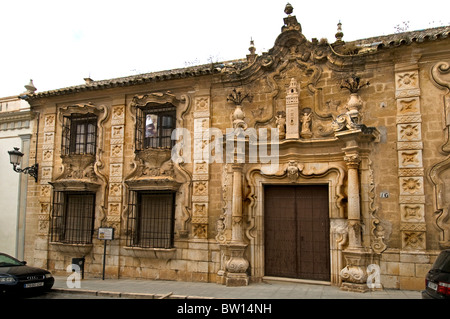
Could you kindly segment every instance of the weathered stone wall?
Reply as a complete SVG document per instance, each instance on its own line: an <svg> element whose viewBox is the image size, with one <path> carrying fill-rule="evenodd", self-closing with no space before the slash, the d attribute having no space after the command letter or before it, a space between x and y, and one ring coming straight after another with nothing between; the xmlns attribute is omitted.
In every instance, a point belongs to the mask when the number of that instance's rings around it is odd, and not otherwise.
<svg viewBox="0 0 450 319"><path fill-rule="evenodd" d="M272 182L275 177L285 183L306 183L311 180L329 184L333 197L330 201L332 273L333 284L340 285L339 271L346 265L342 254L348 246L347 218L361 224L361 248L365 261L380 264L382 286L387 288L422 289L426 271L449 239L442 221L437 219L436 186L430 173L437 163L442 163L439 172L448 186L445 161L449 154L441 149L447 138L445 92L432 77L431 70L438 62L450 60L449 42L445 39L376 50L367 54L345 55L332 51L330 46L307 41L291 20L268 54L241 61L246 66L238 72L233 67L221 66L217 72L213 64L206 73L175 78L161 77L128 85L87 88L31 99L30 103L41 119L37 154L29 154L32 160L36 155L41 167L38 184L28 183L26 258L33 265L49 268L57 274L64 274L73 257L86 257L85 272L90 276L100 276L102 269L103 241L95 238L90 246L53 244L49 237L53 187L67 191L67 182L71 180L81 185L96 185L95 227L110 226L116 228L116 239L107 244L106 276L212 282L225 283L224 274L230 258L229 246L236 223L232 221L233 179L237 176L230 165L215 162L208 165L196 158L203 144L201 136L195 134L201 129L214 128L223 134L235 124L237 107L246 114L241 124L249 128L280 128L280 121L300 117L291 123L300 136L289 143L281 141L281 169L270 177L257 177L255 165L242 165L242 220L243 245L247 245L244 256L250 263L247 272L254 281L260 280L264 274L261 218L263 214L261 196L261 183ZM177 126L191 131L191 158L168 174L164 188L178 184L176 199L175 243L173 249L141 249L126 247L126 223L130 190L153 188L160 175L144 176L142 167L163 169L164 162L155 167L135 154L135 105L141 101L164 103L167 98L177 104ZM67 175L68 164L79 165L61 156L62 115L76 109L92 111L99 115L99 130L95 162L91 164L94 174L77 177ZM340 115L349 114L350 92L341 87L342 80L354 75L370 85L357 90L361 105L357 113L359 124L375 128L380 135L372 140L359 137L352 140L337 136L334 126ZM357 190L360 202L359 216L350 216L346 196ZM234 89L251 95L252 99L233 104L227 99ZM292 98L291 86L298 90L298 101ZM293 105L298 105L298 114L288 114ZM358 169L358 175L349 177L349 169ZM310 123L301 119L305 115L311 115ZM288 167L294 169L293 175L286 175ZM359 185L350 185L356 176ZM29 149L34 150L35 137Z"/></svg>

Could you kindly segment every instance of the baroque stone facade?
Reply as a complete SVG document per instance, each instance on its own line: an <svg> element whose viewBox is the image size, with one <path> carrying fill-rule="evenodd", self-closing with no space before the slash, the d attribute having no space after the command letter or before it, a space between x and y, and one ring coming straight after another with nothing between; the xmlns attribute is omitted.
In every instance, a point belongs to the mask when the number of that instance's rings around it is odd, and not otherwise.
<svg viewBox="0 0 450 319"><path fill-rule="evenodd" d="M40 173L38 183L28 183L26 259L36 265L49 268L56 273L64 273L72 258L85 257L85 274L98 277L102 270L103 241L97 238L98 227L114 227L115 237L108 246L105 276L213 282L234 286L260 281L267 277L287 277L307 280L321 278L345 289L363 291L382 288L422 289L426 272L441 249L450 247L449 198L450 54L449 26L345 43L340 24L335 43L306 39L291 7L272 49L257 56L252 42L247 58L226 62L102 81L88 81L83 85L44 92L30 92L25 98L42 119L37 144ZM315 223L318 205L295 204L297 229L267 224L268 216L275 218L289 212L290 203L307 203L307 199L286 198L278 207L267 206L267 188L275 187L288 190L307 189L312 185L325 187L324 209L327 220ZM282 247L284 238L295 245L300 268L293 269L294 275L282 275L291 263L283 263L284 255L275 255L266 249L269 240ZM325 232L329 238L317 249L315 232ZM315 263L325 266L324 271L313 267ZM303 227L311 222L310 232Z"/></svg>

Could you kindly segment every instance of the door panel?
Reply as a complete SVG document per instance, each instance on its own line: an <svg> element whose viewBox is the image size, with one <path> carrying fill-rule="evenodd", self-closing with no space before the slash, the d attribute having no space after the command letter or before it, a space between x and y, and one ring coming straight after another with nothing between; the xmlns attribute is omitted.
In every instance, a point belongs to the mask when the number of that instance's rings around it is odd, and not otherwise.
<svg viewBox="0 0 450 319"><path fill-rule="evenodd" d="M305 186L265 186L264 212L265 242L265 275L272 276L321 280L330 280L329 240L328 191L328 185L309 185Z"/></svg>
<svg viewBox="0 0 450 319"><path fill-rule="evenodd" d="M282 276L291 277L296 275L296 255L291 253L296 250L295 239L291 236L295 236L296 232L295 228L296 224L294 210L295 212L295 202L291 200L295 195L295 189L287 188L271 188L267 190L266 196L271 199L266 202L266 209L279 212L276 214L266 214L265 224L266 240L265 246L266 254L272 256L266 262L266 275L271 276ZM285 231L280 232L281 228Z"/></svg>

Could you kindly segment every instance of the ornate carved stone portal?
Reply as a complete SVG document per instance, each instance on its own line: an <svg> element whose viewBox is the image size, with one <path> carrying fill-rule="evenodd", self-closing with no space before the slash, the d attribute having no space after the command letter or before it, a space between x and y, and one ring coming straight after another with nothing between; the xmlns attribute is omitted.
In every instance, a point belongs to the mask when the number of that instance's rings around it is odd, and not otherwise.
<svg viewBox="0 0 450 319"><path fill-rule="evenodd" d="M223 74L226 83L234 87L236 78L245 78L249 84L241 87L258 99L263 93L271 96L271 108L248 106L255 118L245 118L239 102L244 98L235 89L226 99L233 102L236 106L231 118L234 128L250 129L263 127L277 129L279 140L275 143L279 151L279 167L269 173L263 171L261 163L232 164L232 171L224 169L226 180L232 184L227 189L231 196L227 199L224 191L224 213L218 220L216 238L221 245L222 259L219 276L225 279L218 281L229 285L248 284L245 273L248 269L253 278L264 278L264 228L263 221L264 211L264 184L305 185L309 183L328 184L330 191L330 225L346 225L332 228L330 236L335 239L331 246L331 281L335 284L345 283L346 289L361 291L361 285L367 277L366 267L373 257L366 247L371 243L364 243L363 232L364 228L363 217L370 220L372 212L367 205L361 206L361 192L370 190L361 187L362 183L369 184L369 157L373 143L378 141L378 131L374 128L368 128L362 122L361 111L364 103L358 91L370 84L349 71L341 82L336 79L336 88L348 89L350 94L344 106L339 108L341 101L331 101L325 104L319 84L322 79L323 68L317 65L326 60L327 48L307 41L301 32L301 27L294 16L289 15L270 55L257 56L248 68L241 69L238 74L226 68ZM227 231L227 210L230 218L231 233ZM254 75L261 71L265 72L264 81ZM250 193L241 197L246 184L250 189ZM260 92L261 87L269 87L272 91ZM247 145L238 151L249 150L251 146ZM265 145L258 139L256 147ZM240 180L245 173L244 183Z"/></svg>

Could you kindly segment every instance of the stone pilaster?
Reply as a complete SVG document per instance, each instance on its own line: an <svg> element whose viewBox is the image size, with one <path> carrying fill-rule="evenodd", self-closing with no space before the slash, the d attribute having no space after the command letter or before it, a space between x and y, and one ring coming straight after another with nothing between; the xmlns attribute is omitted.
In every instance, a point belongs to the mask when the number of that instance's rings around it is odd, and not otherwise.
<svg viewBox="0 0 450 319"><path fill-rule="evenodd" d="M52 193L50 184L47 182L51 182L52 178L54 162L55 140L56 114L44 114L44 133L42 149L42 156L40 164L39 162L40 172L39 184L40 186L40 201L39 224L38 234L43 235L48 234L49 218L51 198Z"/></svg>
<svg viewBox="0 0 450 319"><path fill-rule="evenodd" d="M397 128L398 174L399 178L399 195L400 229L401 233L402 249L407 250L426 250L426 229L424 208L425 204L424 185L424 172L422 160L422 154L423 146L421 130L421 124L420 91L418 65L414 64L407 64L409 65L398 64L395 75L397 114L396 118Z"/></svg>
<svg viewBox="0 0 450 319"><path fill-rule="evenodd" d="M209 185L209 155L210 157L209 144L210 110L210 96L197 96L194 101L194 168L193 177L192 216L193 238L207 239L208 235Z"/></svg>
<svg viewBox="0 0 450 319"><path fill-rule="evenodd" d="M55 143L56 119L56 114L54 113L44 114L43 118L44 122L42 152L41 162L39 164L39 206L37 238L35 242L35 251L47 251L48 247L48 240L50 215L51 209L52 191L52 187L49 183L52 179L54 163ZM41 267L47 267L47 260L38 259L35 257L35 264ZM35 252L35 256L42 256L45 255L41 253L37 254ZM36 154L37 162L39 162L38 154Z"/></svg>
<svg viewBox="0 0 450 319"><path fill-rule="evenodd" d="M124 141L125 119L125 107L124 100L120 98L121 99L113 99L111 122L110 155L110 174L108 187L109 191L108 202L107 221L109 225L120 223L120 218L122 210L122 197L123 189L122 185L123 175L124 151Z"/></svg>

